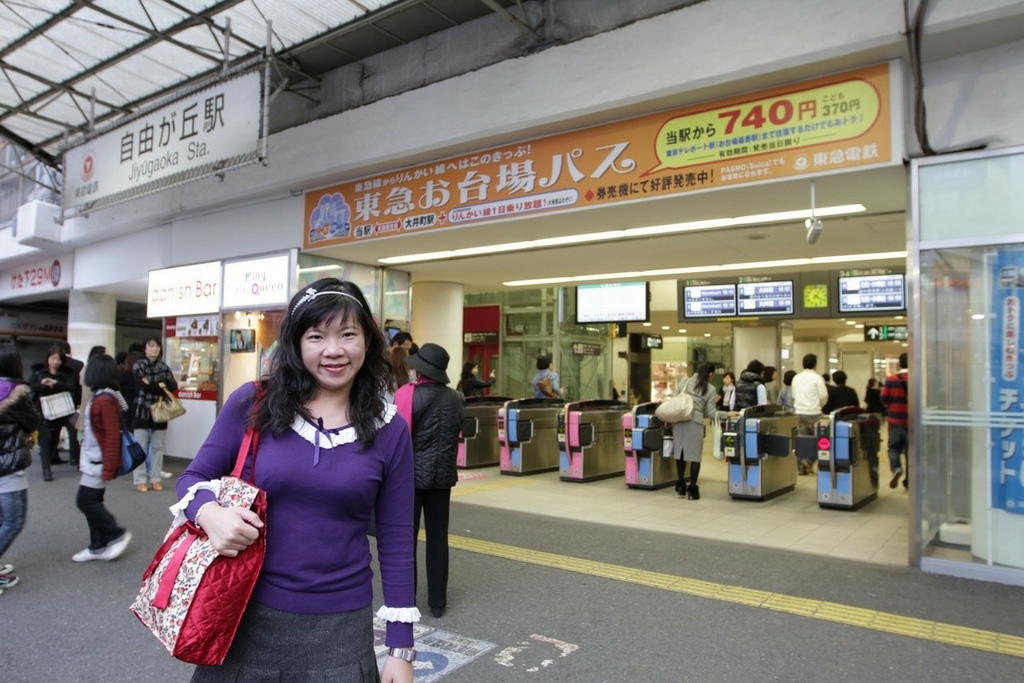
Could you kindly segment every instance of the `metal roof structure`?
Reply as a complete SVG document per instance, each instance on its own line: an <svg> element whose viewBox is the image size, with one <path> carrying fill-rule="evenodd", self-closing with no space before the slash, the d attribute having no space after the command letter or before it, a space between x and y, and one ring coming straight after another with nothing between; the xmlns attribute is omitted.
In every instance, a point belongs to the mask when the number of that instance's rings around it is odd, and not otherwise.
<svg viewBox="0 0 1024 683"><path fill-rule="evenodd" d="M521 0L0 0L0 135L52 168L60 168L63 142L133 112L195 82L207 79L226 67L264 54L269 39L275 65L274 86L315 82L328 71L494 12L518 22L507 9Z"/></svg>

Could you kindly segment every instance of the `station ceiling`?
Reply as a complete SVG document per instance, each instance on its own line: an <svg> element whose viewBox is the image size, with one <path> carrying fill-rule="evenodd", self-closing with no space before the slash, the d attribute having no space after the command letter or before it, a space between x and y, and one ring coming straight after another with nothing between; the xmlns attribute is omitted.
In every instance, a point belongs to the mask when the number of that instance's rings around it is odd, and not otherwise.
<svg viewBox="0 0 1024 683"><path fill-rule="evenodd" d="M314 80L329 71L494 12L514 22L507 8L520 4L517 0L133 0L0 0L0 133L52 167L59 168L62 143L83 132L155 102L174 91L263 53L270 33L276 83ZM902 166L817 179L818 205L863 203L868 211L856 216L826 220L822 236L814 246L806 243L802 221L599 244L570 246L544 251L495 255L410 265L414 280L458 280L470 291L503 290L505 281L560 275L580 275L902 250L906 247L906 179ZM462 246L493 243L495 232L521 239L720 217L726 209L735 215L791 210L809 205L809 182L801 180L701 193L625 206L513 222L507 232L481 227L402 239L401 253L436 250L438 240ZM368 263L396 252L394 242L378 240L347 246L342 258ZM675 319L674 301L661 302L672 310L654 312L651 331L673 336L685 327ZM805 336L832 336L844 330L845 321L804 322ZM655 284L656 297L672 299L674 277ZM713 334L727 333L729 325L689 326ZM726 275L760 274L767 271L755 267ZM145 300L121 290L118 298ZM899 259L877 265L903 265Z"/></svg>
<svg viewBox="0 0 1024 683"><path fill-rule="evenodd" d="M59 167L62 142L101 124L133 112L177 90L218 73L226 63L235 64L263 54L269 40L274 56L276 81L306 82L334 69L494 12L515 20L504 8L517 4L517 0L229 0L0 0L0 136L11 140L51 166Z"/></svg>

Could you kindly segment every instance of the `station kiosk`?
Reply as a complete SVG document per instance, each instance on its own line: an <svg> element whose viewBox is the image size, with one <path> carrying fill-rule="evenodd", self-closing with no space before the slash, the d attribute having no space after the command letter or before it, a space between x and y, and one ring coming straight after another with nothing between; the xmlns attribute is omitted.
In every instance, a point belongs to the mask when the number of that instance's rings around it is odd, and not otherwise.
<svg viewBox="0 0 1024 683"><path fill-rule="evenodd" d="M629 404L610 400L589 400L567 403L558 417L558 447L560 451L559 469L561 481L584 482L620 475L624 473L623 442L622 438L623 416L631 410Z"/></svg>
<svg viewBox="0 0 1024 683"><path fill-rule="evenodd" d="M817 500L819 507L852 510L856 510L877 498L877 463L879 418L876 414L864 413L855 406L839 409L822 418L817 425L815 435L801 435L797 437L796 449L798 457L817 461Z"/></svg>
<svg viewBox="0 0 1024 683"><path fill-rule="evenodd" d="M498 396L475 396L465 398L466 408L462 428L459 439L456 466L461 469L473 468L500 464L500 446L498 438L498 411L511 398Z"/></svg>
<svg viewBox="0 0 1024 683"><path fill-rule="evenodd" d="M561 399L530 398L509 400L497 411L497 431L500 450L500 473L515 476L557 470L559 466L558 417L565 404Z"/></svg>
<svg viewBox="0 0 1024 683"><path fill-rule="evenodd" d="M675 484L679 480L675 464L670 452L665 458L663 451L665 431L664 424L654 415L658 402L641 403L622 416L625 456L625 479L627 487L652 490Z"/></svg>
<svg viewBox="0 0 1024 683"><path fill-rule="evenodd" d="M781 406L770 404L743 409L739 416L727 421L722 437L722 452L728 464L728 492L733 499L766 500L793 490L797 480L797 467L794 449L799 421L795 414L785 412Z"/></svg>

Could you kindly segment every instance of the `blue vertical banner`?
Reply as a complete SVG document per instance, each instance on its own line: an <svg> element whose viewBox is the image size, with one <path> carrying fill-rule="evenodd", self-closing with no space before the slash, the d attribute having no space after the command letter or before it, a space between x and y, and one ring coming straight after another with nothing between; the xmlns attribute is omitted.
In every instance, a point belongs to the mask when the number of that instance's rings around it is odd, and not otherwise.
<svg viewBox="0 0 1024 683"><path fill-rule="evenodd" d="M992 428L991 451L992 507L1024 515L1024 430L1013 426L1022 415L1022 376L1020 343L1021 321L1021 295L1024 291L1024 249L1005 248L998 251L993 260L993 282L991 326L993 380L990 400L996 426Z"/></svg>

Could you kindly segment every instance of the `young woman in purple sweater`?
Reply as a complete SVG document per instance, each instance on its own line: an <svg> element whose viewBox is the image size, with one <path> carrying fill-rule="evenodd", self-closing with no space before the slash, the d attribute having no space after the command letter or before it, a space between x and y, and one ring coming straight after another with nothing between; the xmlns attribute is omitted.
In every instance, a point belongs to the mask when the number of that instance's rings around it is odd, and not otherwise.
<svg viewBox="0 0 1024 683"><path fill-rule="evenodd" d="M206 441L176 484L181 501L172 509L201 525L221 555L234 556L243 551L262 533L266 534L266 556L258 582L226 661L220 667L197 667L192 682L247 680L277 672L348 683L412 683L413 623L418 620L413 574L413 462L409 429L383 397L390 371L384 337L357 285L327 277L303 289L290 302L269 376L262 381L258 399L255 385L246 385L230 395ZM267 527L250 510L219 507L210 483L230 473L247 424L260 431L254 483L268 493ZM376 613L387 622L385 644L391 649L380 675L377 670L374 650L371 558L367 533L371 512L376 520L376 540L385 605ZM242 475L249 478L249 463Z"/></svg>

